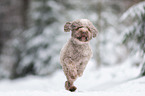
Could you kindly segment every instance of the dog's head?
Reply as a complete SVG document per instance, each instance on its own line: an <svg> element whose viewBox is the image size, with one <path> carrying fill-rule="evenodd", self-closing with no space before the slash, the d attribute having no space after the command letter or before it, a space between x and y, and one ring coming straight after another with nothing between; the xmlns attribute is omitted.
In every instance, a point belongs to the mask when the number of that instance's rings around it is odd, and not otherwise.
<svg viewBox="0 0 145 96"><path fill-rule="evenodd" d="M91 37L96 37L96 36L98 32L97 30L89 20L85 19L78 19L78 20L71 22L66 22L65 26L64 27L64 31L67 32L72 31L72 37L82 42L87 42L93 38Z"/></svg>

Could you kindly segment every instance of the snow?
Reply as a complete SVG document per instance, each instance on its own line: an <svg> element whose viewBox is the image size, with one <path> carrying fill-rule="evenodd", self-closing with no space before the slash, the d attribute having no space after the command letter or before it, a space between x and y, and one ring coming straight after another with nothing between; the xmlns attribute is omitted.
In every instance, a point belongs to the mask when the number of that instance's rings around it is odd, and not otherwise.
<svg viewBox="0 0 145 96"><path fill-rule="evenodd" d="M140 69L139 67L133 67L128 63L135 62L128 59L124 64L116 66L110 67L103 67L97 70L96 71L96 66L92 59L91 61L90 61L82 77L77 79L74 85L77 86L77 91L73 93L65 90L64 85L64 81L65 83L66 79L62 71L63 70L59 70L52 75L50 76L41 77L35 76L29 76L22 78L20 78L15 80L11 80L5 79L7 80L1 80L0 85L0 96L47 96L72 96L76 95L81 96L106 96L143 96L145 93L144 88L145 90L145 77L144 77L134 80L126 82L125 81L138 76Z"/></svg>
<svg viewBox="0 0 145 96"><path fill-rule="evenodd" d="M106 91L117 92L145 92L145 77L143 77L136 80L130 81L129 81L116 87L112 88Z"/></svg>
<svg viewBox="0 0 145 96"><path fill-rule="evenodd" d="M63 70L59 70L50 76L43 77L33 76L29 76L21 78L14 80L0 80L0 96L48 96L59 96L57 95L66 96L99 96L140 96L145 95L144 88L145 90L145 77L140 78L133 80L131 80L139 75L141 67L134 66L140 63L140 56L135 57L128 57L127 53L123 47L118 44L122 42L121 38L125 32L120 36L118 33L117 28L118 18L118 14L113 12L114 9L109 9L112 7L105 4L107 0L103 0L102 4L103 4L102 8L100 24L102 28L101 27L100 33L97 39L100 43L100 45L96 47L96 39L92 42L91 40L92 49L94 48L94 56L96 50L100 49L100 55L102 60L102 64L100 69L96 69L97 66L92 59L89 63L82 77L77 79L75 85L79 89L74 93L66 91L64 87L64 83L66 79L62 71ZM43 26L43 30L40 34L36 25L25 32L23 32L24 37L27 37L25 42L27 42L24 49L29 50L27 51L22 53L23 55L17 70L19 72L23 71L23 68L26 67L34 62L35 75L41 75L45 74L45 75L58 67L59 59L59 54L60 50L68 38L69 40L70 33L63 33L63 26L66 21L82 18L87 18L94 23L93 24L97 25L99 18L96 5L98 1L92 0L86 0L80 3L80 0L70 0L65 2L66 4L61 3L50 0L49 1L45 1L47 6L51 8L45 13L35 9L42 9L40 8L45 6L43 6L43 2L39 1L33 2L31 6L32 8L30 12L32 12L32 20L37 21L39 18L43 24L38 24ZM127 11L123 14L120 20L125 20L130 17L141 16L140 13L144 14L145 1L134 6ZM3 55L2 61L11 62L7 64L3 63L0 67L0 73L5 73L1 75L3 76L10 77L10 72L12 64L11 60ZM46 21L53 18L57 20L52 23L45 26ZM19 45L19 40L16 39L14 44L17 46ZM33 53L27 54L30 50L36 48ZM125 28L119 26L121 30L130 29L134 28ZM140 46L135 45L136 49ZM121 60L123 59L125 60L126 57L127 59L126 61ZM68 5L71 5L69 10ZM12 59L11 53L9 54ZM140 24L138 28L140 28ZM136 35L137 31L134 36ZM121 59L120 61L117 60Z"/></svg>
<svg viewBox="0 0 145 96"><path fill-rule="evenodd" d="M31 92L25 91L27 92L21 92L19 93L15 92L11 93L11 95L8 93L5 94L1 93L0 94L2 96L72 96L76 95L81 96L144 96L144 94L140 93L134 93L136 92L128 93L121 93L117 92L119 93L115 92L111 93L113 92L88 92L84 93L84 92L77 93L63 92L49 92L51 93L45 92L40 92L36 91L29 93Z"/></svg>
<svg viewBox="0 0 145 96"><path fill-rule="evenodd" d="M122 21L129 17L129 18L132 17L138 16L140 19L142 15L140 15L145 13L144 7L145 5L145 1L142 2L138 3L134 5L125 12L120 19L120 21Z"/></svg>

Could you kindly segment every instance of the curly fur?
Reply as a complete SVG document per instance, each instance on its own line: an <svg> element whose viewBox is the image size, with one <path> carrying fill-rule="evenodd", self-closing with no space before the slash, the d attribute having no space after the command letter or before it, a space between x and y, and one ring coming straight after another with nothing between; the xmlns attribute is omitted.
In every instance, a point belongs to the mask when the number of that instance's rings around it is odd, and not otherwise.
<svg viewBox="0 0 145 96"><path fill-rule="evenodd" d="M60 55L60 62L62 66L64 73L67 79L66 83L65 81L65 86L66 90L73 91L77 90L76 89L76 88L73 84L74 82L77 78L78 77L82 76L84 70L88 62L92 55L92 53L91 49L89 45L89 41L93 38L91 37L96 37L97 33L97 30L89 20L85 19L78 19L78 20L71 22L66 22L65 26L64 27L64 31L67 32L72 31L70 40L66 43L66 44L62 49Z"/></svg>

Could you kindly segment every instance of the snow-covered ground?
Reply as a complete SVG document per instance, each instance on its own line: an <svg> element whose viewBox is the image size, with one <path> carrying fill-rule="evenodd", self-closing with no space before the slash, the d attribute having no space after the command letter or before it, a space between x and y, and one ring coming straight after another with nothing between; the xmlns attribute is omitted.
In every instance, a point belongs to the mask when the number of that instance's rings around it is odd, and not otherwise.
<svg viewBox="0 0 145 96"><path fill-rule="evenodd" d="M145 77L129 81L125 81L128 80L128 79L136 77L139 73L139 68L134 67L130 66L130 60L128 61L126 61L125 64L120 65L112 67L105 67L107 68L102 67L101 69L96 70L95 65L93 62L94 61L90 61L82 77L77 79L76 83L75 81L75 86L77 86L77 91L73 93L71 92L66 91L64 87L64 83L66 80L66 79L62 71L63 70L59 70L52 75L47 77L29 76L22 78L21 78L14 80L4 80L0 81L0 96L75 96L73 95L82 96L145 96Z"/></svg>

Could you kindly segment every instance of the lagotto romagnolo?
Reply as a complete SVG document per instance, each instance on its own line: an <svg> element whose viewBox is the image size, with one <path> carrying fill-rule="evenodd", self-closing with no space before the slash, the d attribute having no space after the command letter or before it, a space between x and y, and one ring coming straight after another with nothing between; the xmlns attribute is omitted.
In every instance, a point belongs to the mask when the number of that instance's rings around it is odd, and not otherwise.
<svg viewBox="0 0 145 96"><path fill-rule="evenodd" d="M89 45L89 41L93 38L96 37L97 33L98 33L97 30L91 22L87 19L80 19L70 22L66 22L66 24L64 26L64 31L66 32L70 32L71 30L71 37L67 43L65 44L60 53L60 62L67 80L65 83L65 87L67 91L68 90L72 92L76 90L77 89L73 84L74 82L77 78L78 77L82 76L84 70L86 66L92 55L92 53L91 49Z"/></svg>

